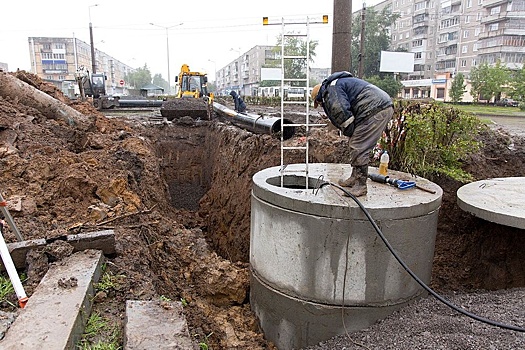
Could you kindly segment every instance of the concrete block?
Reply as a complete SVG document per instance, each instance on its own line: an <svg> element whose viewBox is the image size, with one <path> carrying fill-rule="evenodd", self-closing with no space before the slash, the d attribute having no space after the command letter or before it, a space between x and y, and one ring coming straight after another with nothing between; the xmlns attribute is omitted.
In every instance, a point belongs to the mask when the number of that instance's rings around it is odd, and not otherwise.
<svg viewBox="0 0 525 350"><path fill-rule="evenodd" d="M100 278L103 256L100 250L86 250L74 254L52 265L34 292L30 297L25 308L20 310L20 314L7 332L5 337L0 343L0 349L10 350L29 349L37 349L56 350L73 349L83 333L86 321L91 312L94 289L93 284Z"/></svg>
<svg viewBox="0 0 525 350"><path fill-rule="evenodd" d="M113 230L103 230L105 231L100 231L77 234L67 236L67 242L74 246L74 252L88 249L93 249L102 250L105 255L111 255L116 253L115 248L115 238Z"/></svg>
<svg viewBox="0 0 525 350"><path fill-rule="evenodd" d="M145 301L138 301L128 300L126 303L126 316L124 350L140 350L163 349L191 350L195 349L188 330L181 303L177 302Z"/></svg>

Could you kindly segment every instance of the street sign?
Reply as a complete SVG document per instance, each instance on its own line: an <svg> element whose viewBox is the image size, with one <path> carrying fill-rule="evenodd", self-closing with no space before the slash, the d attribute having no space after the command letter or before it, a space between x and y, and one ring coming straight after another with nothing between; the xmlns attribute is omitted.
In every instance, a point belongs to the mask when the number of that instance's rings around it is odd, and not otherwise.
<svg viewBox="0 0 525 350"><path fill-rule="evenodd" d="M125 84L125 82L122 78L119 82L120 86L124 86Z"/></svg>

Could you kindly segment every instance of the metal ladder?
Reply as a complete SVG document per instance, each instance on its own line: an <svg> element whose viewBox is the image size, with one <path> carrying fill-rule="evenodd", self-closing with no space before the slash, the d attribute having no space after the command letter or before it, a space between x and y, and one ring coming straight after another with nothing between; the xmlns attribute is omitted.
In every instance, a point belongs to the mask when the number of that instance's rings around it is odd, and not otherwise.
<svg viewBox="0 0 525 350"><path fill-rule="evenodd" d="M286 22L282 17L281 44L281 87L280 91L281 99L281 121L280 160L280 167L281 187L284 187L284 182L285 174L292 173L296 175L304 174L305 180L305 188L308 189L309 171L309 143L308 138L310 131L310 127L321 126L325 126L325 124L310 124L309 111L310 103L309 99L310 93L310 68L309 64L310 50L310 24L315 23L327 23L327 16L323 16L323 22L318 22L312 21L307 17L306 22ZM304 145L290 146L285 146L284 141L284 127L304 127L306 134L304 141ZM305 119L304 123L300 123L284 124L284 105L305 105ZM306 78L289 78L287 75L285 62L289 60L306 60ZM285 55L286 39L291 37L301 38L306 40L306 55ZM304 100L292 101L285 99L284 92L285 83L291 83L293 82L301 82L305 90L304 96ZM305 157L304 168L285 169L289 166L285 162L285 152L299 150L304 151ZM286 28L295 25L306 25L306 33L287 33Z"/></svg>

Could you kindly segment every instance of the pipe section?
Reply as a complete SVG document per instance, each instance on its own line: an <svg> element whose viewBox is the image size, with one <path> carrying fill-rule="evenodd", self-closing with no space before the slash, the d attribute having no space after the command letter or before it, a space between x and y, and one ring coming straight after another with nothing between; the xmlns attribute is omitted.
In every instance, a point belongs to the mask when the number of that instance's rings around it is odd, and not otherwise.
<svg viewBox="0 0 525 350"><path fill-rule="evenodd" d="M281 118L275 117L271 117L246 113L240 113L216 102L213 102L213 108L215 112L222 116L227 118L235 125L239 127L258 134L269 134L273 136L280 136L281 128ZM295 133L295 127L291 126L286 126L286 124L293 124L292 120L282 119L284 124L283 131L283 139L286 140L291 138Z"/></svg>

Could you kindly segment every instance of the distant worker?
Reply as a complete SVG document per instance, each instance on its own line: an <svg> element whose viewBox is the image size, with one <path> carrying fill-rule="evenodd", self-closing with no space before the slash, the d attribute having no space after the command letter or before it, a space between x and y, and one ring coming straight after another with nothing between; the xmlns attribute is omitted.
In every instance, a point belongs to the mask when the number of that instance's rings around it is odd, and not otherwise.
<svg viewBox="0 0 525 350"><path fill-rule="evenodd" d="M230 94L232 97L234 101L235 106L234 108L237 112L241 113L244 113L246 110L246 105L242 98L235 91L231 91Z"/></svg>
<svg viewBox="0 0 525 350"><path fill-rule="evenodd" d="M350 161L352 168L351 176L346 179L341 179L337 182L343 187L349 187L349 192L356 196L362 196L367 194L367 186L368 168L370 153L376 145L393 114L393 103L389 95L378 87L363 80L353 77L351 73L345 71L334 73L313 88L311 95L315 109L320 104L333 125L339 129L345 136L349 137Z"/></svg>

